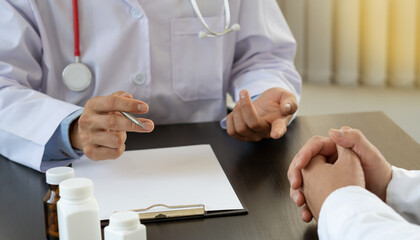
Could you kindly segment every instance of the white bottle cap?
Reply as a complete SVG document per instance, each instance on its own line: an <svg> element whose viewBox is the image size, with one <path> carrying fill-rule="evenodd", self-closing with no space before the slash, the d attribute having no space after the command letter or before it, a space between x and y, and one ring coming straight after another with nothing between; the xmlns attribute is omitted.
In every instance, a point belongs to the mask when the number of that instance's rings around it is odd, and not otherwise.
<svg viewBox="0 0 420 240"><path fill-rule="evenodd" d="M75 172L74 174L74 169L69 167L56 167L48 170L47 169L46 176L46 182L51 185L58 185L63 181L72 178L74 178Z"/></svg>
<svg viewBox="0 0 420 240"><path fill-rule="evenodd" d="M123 230L134 229L138 226L140 226L139 215L136 213L132 211L118 211L120 212L113 213L110 218L110 221L109 225L112 229L117 230Z"/></svg>
<svg viewBox="0 0 420 240"><path fill-rule="evenodd" d="M87 198L93 195L93 183L90 179L84 178L71 178L73 179L68 179L64 181L59 184L59 189L61 198L70 199L74 199Z"/></svg>

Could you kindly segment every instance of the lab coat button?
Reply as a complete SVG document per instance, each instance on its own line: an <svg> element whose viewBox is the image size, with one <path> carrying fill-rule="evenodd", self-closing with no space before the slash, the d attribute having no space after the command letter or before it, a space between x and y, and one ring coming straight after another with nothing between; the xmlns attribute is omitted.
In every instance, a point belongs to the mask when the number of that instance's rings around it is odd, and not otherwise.
<svg viewBox="0 0 420 240"><path fill-rule="evenodd" d="M138 73L134 75L133 80L136 85L141 85L145 83L146 82L146 78L145 74L141 73Z"/></svg>
<svg viewBox="0 0 420 240"><path fill-rule="evenodd" d="M135 8L131 8L130 13L133 18L138 19L142 18L143 14L137 9Z"/></svg>

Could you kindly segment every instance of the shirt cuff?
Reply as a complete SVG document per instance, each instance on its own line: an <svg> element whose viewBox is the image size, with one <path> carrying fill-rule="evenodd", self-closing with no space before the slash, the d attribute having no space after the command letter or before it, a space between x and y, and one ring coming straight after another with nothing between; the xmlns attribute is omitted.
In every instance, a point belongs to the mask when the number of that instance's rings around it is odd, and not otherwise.
<svg viewBox="0 0 420 240"><path fill-rule="evenodd" d="M75 159L79 158L83 155L82 151L74 149L71 145L69 133L69 129L72 122L76 120L82 113L83 109L79 109L68 116L63 120L57 128L52 136L48 141L45 147L44 155L43 156L42 161L61 160Z"/></svg>
<svg viewBox="0 0 420 240"><path fill-rule="evenodd" d="M369 220L373 216L380 216L380 222L386 219L391 219L398 222L407 222L390 207L375 195L362 187L356 186L350 186L338 189L331 193L323 203L318 221L318 233L321 239L361 239L355 236L359 234L351 231L354 230L363 233L362 229L357 229L363 226L369 228ZM372 223L372 228L377 223L374 217ZM354 234L354 238L350 237L349 233Z"/></svg>
<svg viewBox="0 0 420 240"><path fill-rule="evenodd" d="M420 202L419 191L420 191L420 187L418 183L420 179L420 171L416 170L408 170L392 166L392 178L388 185L386 193L386 200L387 204L393 208L397 212L403 216L408 222L419 224L420 222L420 211L418 207Z"/></svg>

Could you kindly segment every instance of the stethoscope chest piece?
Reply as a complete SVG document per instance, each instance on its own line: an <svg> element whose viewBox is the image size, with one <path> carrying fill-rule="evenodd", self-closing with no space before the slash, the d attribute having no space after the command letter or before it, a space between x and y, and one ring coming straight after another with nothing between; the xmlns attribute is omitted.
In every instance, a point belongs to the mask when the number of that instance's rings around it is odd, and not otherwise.
<svg viewBox="0 0 420 240"><path fill-rule="evenodd" d="M86 89L91 83L92 75L90 70L85 64L78 62L77 62L69 64L63 71L62 74L63 81L67 88L68 88L73 91L82 91Z"/></svg>

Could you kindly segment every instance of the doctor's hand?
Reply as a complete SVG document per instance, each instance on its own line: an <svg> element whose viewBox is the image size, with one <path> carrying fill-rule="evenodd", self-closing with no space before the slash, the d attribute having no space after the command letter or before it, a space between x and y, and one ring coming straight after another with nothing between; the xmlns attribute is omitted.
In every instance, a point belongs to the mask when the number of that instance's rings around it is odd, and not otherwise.
<svg viewBox="0 0 420 240"><path fill-rule="evenodd" d="M226 122L228 134L237 139L244 141L258 141L264 138L269 138L278 139L286 133L288 124L292 118L298 107L296 99L294 95L288 91L282 88L272 88L262 93L253 103L247 90L242 90L239 96L240 98L237 102L233 110L227 117Z"/></svg>
<svg viewBox="0 0 420 240"><path fill-rule="evenodd" d="M391 166L377 148L373 144L368 141L361 131L347 127L343 127L339 130L333 129L329 130L329 137L316 136L310 139L301 149L296 155L289 167L288 176L291 185L290 192L290 198L299 206L303 206L301 210L301 217L303 221L309 222L312 217L311 212L304 206L305 202L305 198L300 189L302 185L302 177L301 170L305 168L310 162L313 157L317 155L322 155L328 158L328 162L333 162L337 157L337 145L350 149L356 153L360 159L365 176L366 182L366 188L384 201L386 201L386 190L392 176L392 170Z"/></svg>
<svg viewBox="0 0 420 240"><path fill-rule="evenodd" d="M138 118L144 125L144 129L138 126L121 114L120 111L124 111L132 113L143 114L148 112L148 106L146 103L133 99L131 95L122 91L120 91L107 96L102 96L94 97L88 100L82 113L78 121L75 121L70 130L70 138L73 147L82 150L87 157L93 160L117 159L125 150L125 142L127 137L126 132L151 132L154 128L154 124L151 120Z"/></svg>
<svg viewBox="0 0 420 240"><path fill-rule="evenodd" d="M337 146L338 154L338 159L332 164L327 162L327 159L321 155L316 155L302 171L303 182L302 191L306 199L306 203L316 220L318 221L319 214L322 206L328 196L337 189L349 186L356 186L365 187L365 179L363 170L359 158L352 150Z"/></svg>

